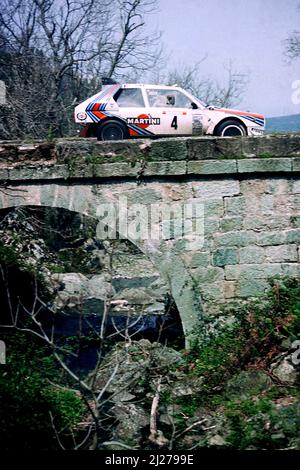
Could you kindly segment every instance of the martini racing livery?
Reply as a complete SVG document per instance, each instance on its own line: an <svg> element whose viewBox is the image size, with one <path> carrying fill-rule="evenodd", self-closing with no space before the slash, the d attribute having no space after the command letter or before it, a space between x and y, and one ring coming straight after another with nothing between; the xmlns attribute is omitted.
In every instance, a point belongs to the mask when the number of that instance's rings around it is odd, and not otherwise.
<svg viewBox="0 0 300 470"><path fill-rule="evenodd" d="M263 134L265 125L264 115L230 109L208 106L183 89L175 85L169 86L134 84L111 84L103 87L101 91L75 107L75 122L84 125L80 135L84 137L95 137L99 140L117 140L134 137L175 136L173 135L190 136L212 135L228 137L237 136L259 136Z"/></svg>

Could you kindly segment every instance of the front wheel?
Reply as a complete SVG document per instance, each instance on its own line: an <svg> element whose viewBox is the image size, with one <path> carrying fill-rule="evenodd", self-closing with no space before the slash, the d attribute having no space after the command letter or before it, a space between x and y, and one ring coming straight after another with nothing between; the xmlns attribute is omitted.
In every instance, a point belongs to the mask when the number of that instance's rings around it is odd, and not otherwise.
<svg viewBox="0 0 300 470"><path fill-rule="evenodd" d="M97 130L97 139L100 140L122 140L128 137L128 132L127 127L123 123L116 120L111 120L101 124Z"/></svg>
<svg viewBox="0 0 300 470"><path fill-rule="evenodd" d="M227 120L217 127L217 129L215 135L219 136L228 137L244 136L247 135L246 130L243 125L233 120Z"/></svg>

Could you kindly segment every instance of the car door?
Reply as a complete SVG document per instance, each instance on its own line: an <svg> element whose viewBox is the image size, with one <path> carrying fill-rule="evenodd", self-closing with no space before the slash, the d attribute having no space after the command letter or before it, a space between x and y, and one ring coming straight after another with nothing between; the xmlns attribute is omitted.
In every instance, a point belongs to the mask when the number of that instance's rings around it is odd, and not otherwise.
<svg viewBox="0 0 300 470"><path fill-rule="evenodd" d="M191 101L187 95L176 89L156 88L152 88L148 87L146 91L149 106L148 111L149 115L159 120L159 125L149 129L157 135L192 135L193 110Z"/></svg>
<svg viewBox="0 0 300 470"><path fill-rule="evenodd" d="M144 97L141 88L137 86L138 87L123 87L115 94L114 99L118 107L118 115L126 122L130 136L135 137L142 136L147 137L153 134L147 130L150 124L150 119L146 112Z"/></svg>

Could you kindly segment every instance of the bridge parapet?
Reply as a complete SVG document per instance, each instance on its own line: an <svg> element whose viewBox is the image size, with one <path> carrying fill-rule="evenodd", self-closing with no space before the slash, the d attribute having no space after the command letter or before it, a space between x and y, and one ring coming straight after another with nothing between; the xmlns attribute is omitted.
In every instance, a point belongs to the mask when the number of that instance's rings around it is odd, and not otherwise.
<svg viewBox="0 0 300 470"><path fill-rule="evenodd" d="M185 332L189 331L204 312L214 312L222 304L238 298L243 299L259 295L267 289L269 277L300 276L300 135L251 138L188 138L115 142L105 142L73 140L48 143L22 144L10 142L0 142L0 178L5 188L0 194L0 209L25 205L59 207L96 217L99 203L118 203L120 196L125 196L129 209L135 204L143 205L148 210L152 204L195 204L204 209L204 238L193 243L183 243L190 239L188 234L182 238L170 237L159 241L145 240L136 243L149 257L169 284L182 319ZM163 225L169 221L161 219Z"/></svg>
<svg viewBox="0 0 300 470"><path fill-rule="evenodd" d="M200 175L222 175L257 174L271 172L300 172L300 135L295 134L288 136L271 136L252 138L187 138L151 140L139 140L115 142L98 142L94 139L88 140L63 140L55 142L38 142L31 144L21 144L17 142L0 142L0 176L1 180L47 179L131 177L130 178Z"/></svg>

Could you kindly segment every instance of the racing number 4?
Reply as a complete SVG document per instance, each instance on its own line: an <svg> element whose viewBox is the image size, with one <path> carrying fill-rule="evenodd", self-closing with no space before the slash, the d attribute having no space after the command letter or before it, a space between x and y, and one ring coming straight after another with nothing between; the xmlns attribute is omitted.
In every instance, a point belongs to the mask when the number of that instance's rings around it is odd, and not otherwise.
<svg viewBox="0 0 300 470"><path fill-rule="evenodd" d="M171 127L175 129L176 131L178 127L177 116L174 116L173 121L172 119Z"/></svg>

